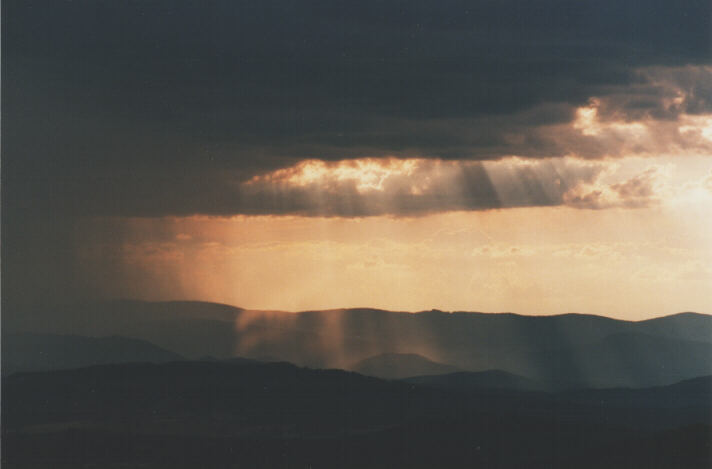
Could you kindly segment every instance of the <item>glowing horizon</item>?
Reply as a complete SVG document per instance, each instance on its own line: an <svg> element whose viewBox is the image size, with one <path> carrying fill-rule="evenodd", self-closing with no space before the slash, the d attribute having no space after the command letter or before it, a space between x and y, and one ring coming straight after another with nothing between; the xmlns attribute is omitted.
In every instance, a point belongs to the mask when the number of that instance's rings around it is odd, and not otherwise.
<svg viewBox="0 0 712 469"><path fill-rule="evenodd" d="M236 305L247 309L293 311L369 307L400 311L442 310L449 311L504 311L522 314L594 314L627 319L641 319L684 311L711 312L712 304L707 292L712 276L712 241L709 237L712 221L704 216L712 209L712 194L707 185L712 172L704 173L706 158L625 159L596 170L596 178L570 190L599 192L600 208L565 200L561 205L436 213L417 216L326 217L290 215L214 217L107 218L88 220L78 232L79 256L86 268L85 283L105 296L161 300L193 299ZM122 231L123 237L112 242L93 236L93 232ZM92 282L90 273L102 268L108 276ZM389 183L384 178L381 189L368 189L368 193L388 191ZM499 165L511 165L515 160L505 160ZM605 198L615 191L617 200ZM327 186L332 181L322 174Z"/></svg>

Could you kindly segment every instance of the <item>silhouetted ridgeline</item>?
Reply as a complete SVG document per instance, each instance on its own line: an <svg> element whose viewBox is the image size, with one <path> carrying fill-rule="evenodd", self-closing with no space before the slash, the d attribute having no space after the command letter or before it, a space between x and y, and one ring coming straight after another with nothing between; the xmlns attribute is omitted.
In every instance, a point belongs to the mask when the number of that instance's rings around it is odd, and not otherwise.
<svg viewBox="0 0 712 469"><path fill-rule="evenodd" d="M222 305L188 302L157 303L112 302L3 316L3 373L21 370L55 370L4 375L2 386L2 466L11 468L138 467L333 468L571 468L709 468L712 464L712 395L710 317L688 313L638 323L578 315L535 317L499 314L425 312L413 314L371 310L344 310L292 313L247 311ZM384 380L342 370L301 368L285 361L320 367L343 367L390 379ZM598 389L592 387L659 385L664 386Z"/></svg>
<svg viewBox="0 0 712 469"><path fill-rule="evenodd" d="M237 356L283 360L310 367L350 369L358 363L385 354L418 354L426 360L464 371L500 370L561 387L654 386L712 373L712 316L687 313L639 322L622 321L598 316L572 314L540 317L503 314L424 312L411 314L368 309L331 310L296 313L249 311L224 305L196 302L176 302L154 303L134 301L94 303L33 311L3 311L3 333L16 331L101 336L116 335L141 339L189 358L209 357L224 358ZM377 370L373 374L388 377L402 377L411 374L435 374L427 369L400 360L390 363L387 375Z"/></svg>
<svg viewBox="0 0 712 469"><path fill-rule="evenodd" d="M498 389L532 391L542 391L554 388L552 385L513 374L500 370L488 370L477 372L458 372L435 375L425 375L408 377L404 380L407 382L437 388L461 391L470 391L480 389Z"/></svg>
<svg viewBox="0 0 712 469"><path fill-rule="evenodd" d="M2 336L2 374L6 375L19 371L38 371L77 368L91 365L136 362L152 362L157 363L182 360L180 355L158 347L146 341L115 336L98 338L67 335L20 333L7 333Z"/></svg>
<svg viewBox="0 0 712 469"><path fill-rule="evenodd" d="M409 354L387 353L362 360L350 367L352 370L364 375L373 376L386 379L396 379L426 375L438 375L456 372L458 369L452 366L435 362L416 354Z"/></svg>
<svg viewBox="0 0 712 469"><path fill-rule="evenodd" d="M283 363L268 364L244 360L224 362L215 361L109 365L63 371L15 374L3 379L2 467L153 467L346 468L439 467L533 468L610 467L707 468L712 462L710 421L712 398L712 377L699 378L669 386L643 389L620 389L549 393L467 388L446 390L399 381L385 381L339 370L310 370Z"/></svg>

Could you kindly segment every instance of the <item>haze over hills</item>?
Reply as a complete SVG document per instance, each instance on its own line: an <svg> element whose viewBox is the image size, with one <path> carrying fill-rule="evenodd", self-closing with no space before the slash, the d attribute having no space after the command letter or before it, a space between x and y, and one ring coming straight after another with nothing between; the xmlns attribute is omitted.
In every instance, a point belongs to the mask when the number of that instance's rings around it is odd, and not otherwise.
<svg viewBox="0 0 712 469"><path fill-rule="evenodd" d="M415 314L368 309L313 311L297 313L253 311L203 302L168 302L114 301L92 303L4 316L3 332L25 331L93 336L117 335L141 339L189 358L269 357L315 368L350 368L354 363L387 353L422 355L438 363L469 372L496 369L542 381L557 382L575 387L648 386L668 384L684 379L712 373L712 316L689 313L636 322L587 315L531 316L501 314L428 311Z"/></svg>

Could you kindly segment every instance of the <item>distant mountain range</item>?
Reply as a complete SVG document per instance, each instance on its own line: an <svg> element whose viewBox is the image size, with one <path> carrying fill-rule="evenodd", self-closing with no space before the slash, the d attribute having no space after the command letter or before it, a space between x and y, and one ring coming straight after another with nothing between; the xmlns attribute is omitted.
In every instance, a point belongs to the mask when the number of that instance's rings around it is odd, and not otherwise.
<svg viewBox="0 0 712 469"><path fill-rule="evenodd" d="M245 310L224 305L196 302L169 302L111 301L23 312L3 312L3 335L14 332L69 334L97 337L114 335L141 339L191 359L210 356L220 359L235 357L257 358L264 357L316 368L357 369L365 373L386 377L437 374L444 372L498 370L539 382L556 383L560 387L606 387L619 386L640 387L662 385L712 373L712 316L686 313L643 321L625 321L598 316L571 314L551 316L428 311L417 313L392 312L372 309L348 309L294 313Z"/></svg>

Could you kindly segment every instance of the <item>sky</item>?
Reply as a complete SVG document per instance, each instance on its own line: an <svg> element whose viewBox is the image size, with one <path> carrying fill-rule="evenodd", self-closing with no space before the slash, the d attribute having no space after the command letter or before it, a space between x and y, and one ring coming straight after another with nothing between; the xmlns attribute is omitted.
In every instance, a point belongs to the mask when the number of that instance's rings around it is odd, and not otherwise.
<svg viewBox="0 0 712 469"><path fill-rule="evenodd" d="M206 300L256 309L299 310L367 306L394 310L507 311L528 314L590 313L634 320L683 311L712 312L712 29L712 4L707 0L634 0L339 1L183 1L12 0L2 2L2 299L4 307L115 298Z"/></svg>

